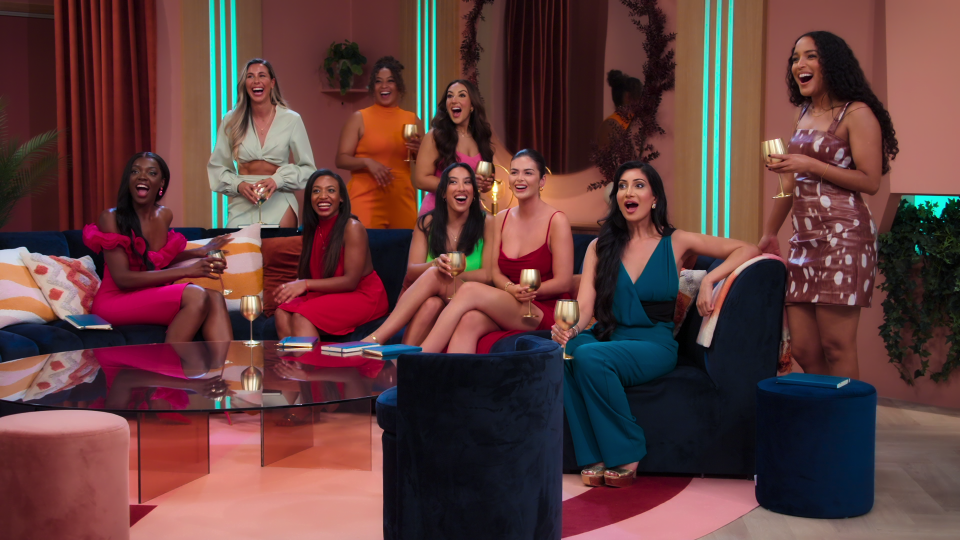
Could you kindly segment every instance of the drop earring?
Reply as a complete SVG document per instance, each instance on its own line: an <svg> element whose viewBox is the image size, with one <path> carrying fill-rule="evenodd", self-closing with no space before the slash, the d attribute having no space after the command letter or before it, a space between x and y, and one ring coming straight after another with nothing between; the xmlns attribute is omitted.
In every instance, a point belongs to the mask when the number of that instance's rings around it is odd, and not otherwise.
<svg viewBox="0 0 960 540"><path fill-rule="evenodd" d="M656 207L656 203L654 202L651 207L651 209L655 209Z"/></svg>
<svg viewBox="0 0 960 540"><path fill-rule="evenodd" d="M158 193L158 197L162 197L164 192L163 189L160 189Z"/></svg>

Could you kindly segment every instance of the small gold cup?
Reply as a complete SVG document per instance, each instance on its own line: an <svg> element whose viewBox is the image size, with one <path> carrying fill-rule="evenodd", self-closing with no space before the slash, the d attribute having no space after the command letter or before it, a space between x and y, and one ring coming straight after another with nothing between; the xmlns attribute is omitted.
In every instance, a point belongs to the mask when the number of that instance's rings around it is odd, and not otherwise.
<svg viewBox="0 0 960 540"><path fill-rule="evenodd" d="M457 276L465 271L466 263L466 255L462 252L456 251L447 253L447 255L451 269L451 273L454 279L454 293L447 299L452 299L456 293L457 285Z"/></svg>
<svg viewBox="0 0 960 540"><path fill-rule="evenodd" d="M534 291L538 290L541 284L541 276L539 270L535 269L521 269L520 285ZM528 314L522 316L525 318L535 317L532 314L532 302L528 302Z"/></svg>
<svg viewBox="0 0 960 540"><path fill-rule="evenodd" d="M555 307L555 311L554 315L557 326L563 330L568 330L578 323L580 318L579 307L577 300L557 300ZM574 358L566 353L566 344L564 344L563 351L563 359L569 360Z"/></svg>
<svg viewBox="0 0 960 540"><path fill-rule="evenodd" d="M769 154L787 154L782 139L777 138L771 140L765 141L761 143L762 160L767 164L771 164L781 162L783 159L773 158ZM781 174L778 173L780 192L772 198L778 199L781 198L790 197L791 195L784 192Z"/></svg>
<svg viewBox="0 0 960 540"><path fill-rule="evenodd" d="M226 260L226 253L222 250L211 250L207 255L213 258L224 261ZM225 297L233 293L233 289L225 289L224 287L222 274L218 276L221 286L221 291L223 296Z"/></svg>

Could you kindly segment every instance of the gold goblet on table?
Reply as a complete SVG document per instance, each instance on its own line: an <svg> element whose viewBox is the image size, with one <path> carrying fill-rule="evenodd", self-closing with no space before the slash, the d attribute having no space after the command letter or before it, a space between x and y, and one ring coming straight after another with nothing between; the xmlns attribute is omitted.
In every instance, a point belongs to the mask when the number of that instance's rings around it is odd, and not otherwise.
<svg viewBox="0 0 960 540"><path fill-rule="evenodd" d="M224 261L226 256L224 250L210 250L207 255L212 258ZM225 297L228 295L233 293L233 289L225 289L223 281L222 274L218 276L221 286L221 291L223 296Z"/></svg>
<svg viewBox="0 0 960 540"><path fill-rule="evenodd" d="M255 295L242 296L240 306L242 315L250 322L250 340L242 343L247 346L252 347L260 345L262 343L253 339L253 322L262 312L262 303L260 297Z"/></svg>
<svg viewBox="0 0 960 540"><path fill-rule="evenodd" d="M456 251L447 253L447 255L451 269L451 273L454 279L454 293L447 299L451 299L455 296L457 287L457 276L465 271L466 263L466 258L463 252Z"/></svg>
<svg viewBox="0 0 960 540"><path fill-rule="evenodd" d="M578 323L580 318L579 307L577 300L558 300L555 306L555 311L554 315L557 326L563 330L568 330ZM566 344L563 345L563 359L569 360L574 358L566 353Z"/></svg>
<svg viewBox="0 0 960 540"><path fill-rule="evenodd" d="M762 158L767 165L783 161L781 158L772 158L769 154L787 154L782 139L777 138L772 140L764 141L761 144ZM778 173L780 192L772 198L779 199L792 196L784 192L781 174Z"/></svg>
<svg viewBox="0 0 960 540"><path fill-rule="evenodd" d="M259 391L262 385L263 375L261 371L253 365L254 363L253 348L251 348L251 356L250 361L251 365L242 371L241 376L241 383L243 390L252 392Z"/></svg>
<svg viewBox="0 0 960 540"><path fill-rule="evenodd" d="M541 278L539 270L535 269L521 269L520 285L534 291L538 290L541 284ZM528 303L528 314L522 316L525 318L529 318L534 317L532 313L532 301Z"/></svg>
<svg viewBox="0 0 960 540"><path fill-rule="evenodd" d="M403 127L402 135L405 141L410 143L418 134L418 126L415 124L405 124ZM413 161L412 157L412 153L408 148L408 156L405 162L409 162Z"/></svg>

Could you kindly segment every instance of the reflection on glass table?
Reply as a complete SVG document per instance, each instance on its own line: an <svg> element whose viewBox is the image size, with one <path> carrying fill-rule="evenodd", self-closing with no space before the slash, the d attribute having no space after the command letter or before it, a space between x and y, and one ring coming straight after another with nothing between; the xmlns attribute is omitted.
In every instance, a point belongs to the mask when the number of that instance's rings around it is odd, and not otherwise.
<svg viewBox="0 0 960 540"><path fill-rule="evenodd" d="M140 345L84 350L31 357L0 364L0 398L6 406L26 411L45 407L105 410L125 417L131 422L131 468L138 472L139 501L147 500L209 473L209 412L260 411L262 465L307 468L372 469L370 446L372 399L395 384L396 363L360 357L337 357L320 354L320 343L311 351L278 351L275 341L251 348L240 342L195 342L191 343Z"/></svg>

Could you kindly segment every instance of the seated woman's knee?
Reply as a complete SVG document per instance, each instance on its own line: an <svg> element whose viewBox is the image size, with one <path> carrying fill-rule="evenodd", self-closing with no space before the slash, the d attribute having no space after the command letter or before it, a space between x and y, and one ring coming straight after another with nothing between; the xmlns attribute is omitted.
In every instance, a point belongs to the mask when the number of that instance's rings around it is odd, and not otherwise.
<svg viewBox="0 0 960 540"><path fill-rule="evenodd" d="M421 310L426 310L438 312L442 310L445 305L444 301L440 298L436 296L432 296L434 297L427 298L421 305L418 311Z"/></svg>
<svg viewBox="0 0 960 540"><path fill-rule="evenodd" d="M206 289L196 285L191 284L184 289L181 300L181 307L185 309L192 309L201 310L205 313L209 309L210 303L210 299Z"/></svg>
<svg viewBox="0 0 960 540"><path fill-rule="evenodd" d="M221 292L214 290L210 289L206 289L206 293L211 307L225 307L225 298Z"/></svg>
<svg viewBox="0 0 960 540"><path fill-rule="evenodd" d="M482 283L476 282L466 282L458 286L457 295L463 294L466 295L471 295L479 293L492 288Z"/></svg>

